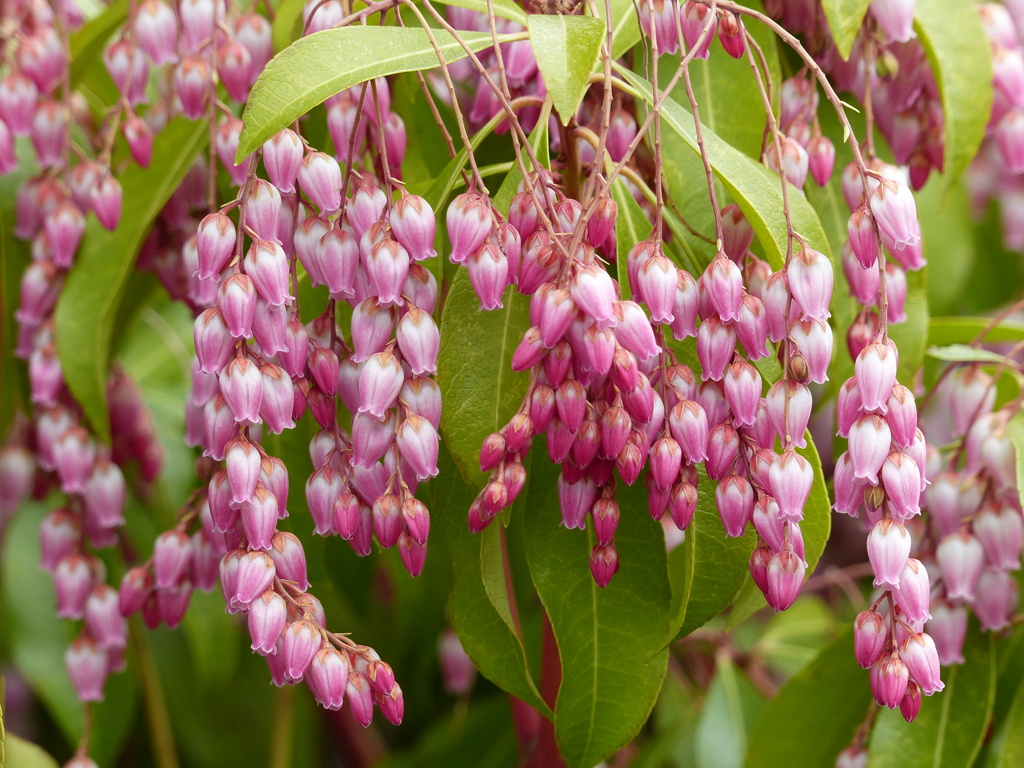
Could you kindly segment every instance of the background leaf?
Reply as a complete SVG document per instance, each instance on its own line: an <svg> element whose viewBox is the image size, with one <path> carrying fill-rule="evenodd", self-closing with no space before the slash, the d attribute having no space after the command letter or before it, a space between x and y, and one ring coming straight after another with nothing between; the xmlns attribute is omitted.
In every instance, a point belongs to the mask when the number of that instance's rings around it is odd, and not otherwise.
<svg viewBox="0 0 1024 768"><path fill-rule="evenodd" d="M611 17L613 21L613 43L612 58L620 58L641 40L641 31L636 14L636 8L631 0L611 0ZM603 0L596 3L598 15L601 19L607 21L605 4Z"/></svg>
<svg viewBox="0 0 1024 768"><path fill-rule="evenodd" d="M70 36L70 65L69 70L70 82L73 87L80 82L85 74L101 56L112 36L124 23L128 16L129 10L129 0L116 0Z"/></svg>
<svg viewBox="0 0 1024 768"><path fill-rule="evenodd" d="M562 528L556 489L558 468L547 460L540 445L535 449L525 508L527 561L538 593L550 619L562 665L562 681L555 707L555 736L562 755L571 768L591 768L633 738L646 721L666 675L668 653L665 646L670 602L662 528L646 514L642 485L618 488L622 514L615 541L622 567L605 589L598 588L589 571L589 555L595 540L591 532Z"/></svg>
<svg viewBox="0 0 1024 768"><path fill-rule="evenodd" d="M531 45L546 87L563 126L567 126L574 116L586 91L588 78L597 63L599 51L607 29L605 23L594 17L532 14L527 17Z"/></svg>
<svg viewBox="0 0 1024 768"><path fill-rule="evenodd" d="M949 3L942 0L915 0L915 29L926 52L937 82L943 107L945 137L943 198L947 197L976 153L984 137L993 99L991 49L975 6L970 3Z"/></svg>
<svg viewBox="0 0 1024 768"><path fill-rule="evenodd" d="M972 765L987 731L993 705L996 686L994 642L991 634L982 634L972 621L964 647L965 664L942 668L945 690L924 700L919 715L913 723L906 723L898 711L882 710L872 731L869 746L869 768L959 768Z"/></svg>
<svg viewBox="0 0 1024 768"><path fill-rule="evenodd" d="M496 16L525 25L527 21L527 14L511 0L491 0L491 8ZM468 9L484 14L488 14L488 0L439 0L439 4Z"/></svg>
<svg viewBox="0 0 1024 768"><path fill-rule="evenodd" d="M243 115L243 125L235 162L240 162L276 133L333 95L354 85L382 76L431 68L438 65L437 55L424 29L374 26L352 26L321 31L302 38L286 48L270 61L252 88ZM466 57L464 49L447 31L436 29L432 33L447 64ZM460 36L470 50L477 51L493 45L490 33L465 32ZM510 38L506 35L498 35L499 42Z"/></svg>
<svg viewBox="0 0 1024 768"><path fill-rule="evenodd" d="M848 60L853 43L865 17L871 0L822 0L822 6L837 49L844 60Z"/></svg>
<svg viewBox="0 0 1024 768"><path fill-rule="evenodd" d="M441 427L446 442L463 476L474 489L482 488L486 478L479 468L478 459L482 440L505 425L520 405L527 389L529 375L513 372L510 366L512 355L529 327L528 300L512 287L506 289L503 310L482 311L465 270L458 270L446 299L441 320L441 347L439 352L437 381L444 396L445 404Z"/></svg>
<svg viewBox="0 0 1024 768"><path fill-rule="evenodd" d="M67 384L98 435L109 443L110 429L105 392L112 333L123 291L141 245L153 221L190 168L195 157L208 142L208 130L205 121L194 122L178 117L156 136L152 164L144 169L132 164L120 177L124 200L121 221L115 232L108 232L92 217L88 218L83 243L66 283L55 313L55 334L57 350Z"/></svg>
<svg viewBox="0 0 1024 768"><path fill-rule="evenodd" d="M627 257L630 251L635 245L649 237L654 227L647 215L636 201L623 179L617 177L611 187L611 194L618 207L615 225L617 278L622 300L631 299L631 291L627 274Z"/></svg>
<svg viewBox="0 0 1024 768"><path fill-rule="evenodd" d="M854 658L852 630L847 629L823 649L814 661L788 681L773 699L768 701L750 737L747 758L747 768L775 768L781 765L792 765L804 768L833 768L839 752L849 744L857 728L867 713L871 698L868 673L857 665Z"/></svg>
<svg viewBox="0 0 1024 768"><path fill-rule="evenodd" d="M716 658L716 672L707 693L703 710L698 721L695 737L697 768L742 768L747 749L748 733L760 715L764 705L764 700L745 675L733 662L726 652L719 652Z"/></svg>
<svg viewBox="0 0 1024 768"><path fill-rule="evenodd" d="M40 747L13 734L6 734L4 738L0 752L0 766L10 766L10 768L58 768L58 762Z"/></svg>

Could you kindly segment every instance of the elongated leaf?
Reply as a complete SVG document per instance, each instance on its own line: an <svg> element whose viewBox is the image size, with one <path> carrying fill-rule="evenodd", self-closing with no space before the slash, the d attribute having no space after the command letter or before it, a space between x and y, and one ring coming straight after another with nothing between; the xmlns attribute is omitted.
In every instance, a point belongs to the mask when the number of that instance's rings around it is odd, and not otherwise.
<svg viewBox="0 0 1024 768"><path fill-rule="evenodd" d="M964 649L965 664L942 668L945 690L923 701L920 713L913 723L906 723L898 711L882 710L872 732L869 744L869 768L959 768L972 765L986 734L993 705L996 684L994 642L990 634L983 634L973 625L968 633Z"/></svg>
<svg viewBox="0 0 1024 768"><path fill-rule="evenodd" d="M653 707L666 673L668 653L665 644L670 604L664 541L661 529L646 513L642 486L619 488L619 501L622 514L615 541L622 567L604 590L595 584L589 569L590 551L595 542L591 530L569 530L562 527L556 489L558 470L537 449L534 455L526 508L526 554L537 591L549 617L557 641L562 668L562 681L555 707L555 735L561 754L571 768L591 768L635 737Z"/></svg>
<svg viewBox="0 0 1024 768"><path fill-rule="evenodd" d="M649 237L653 229L653 225L633 196L623 179L618 178L612 183L611 194L618 207L615 227L617 276L622 300L632 298L627 272L627 257L630 251L635 245Z"/></svg>
<svg viewBox="0 0 1024 768"><path fill-rule="evenodd" d="M760 694L724 651L716 657L716 672L708 691L696 731L696 765L700 768L742 768L746 754L748 734L761 713L764 703Z"/></svg>
<svg viewBox="0 0 1024 768"><path fill-rule="evenodd" d="M448 163L443 170L434 180L429 189L424 191L424 196L437 214L445 204L468 161L468 153L464 146ZM504 113L498 113L470 138L470 147L475 150L504 118Z"/></svg>
<svg viewBox="0 0 1024 768"><path fill-rule="evenodd" d="M527 20L532 48L549 95L552 99L562 125L568 125L575 115L586 91L588 79L597 62L601 44L606 32L606 23L593 17L531 14Z"/></svg>
<svg viewBox="0 0 1024 768"><path fill-rule="evenodd" d="M529 142L539 163L546 168L550 167L549 127L549 118L552 106L551 101L546 99L542 107L537 123L529 137ZM513 162L512 166L498 191L494 196L493 201L494 206L502 215L507 217L513 199L523 178L518 162ZM524 151L523 162L530 168L531 162Z"/></svg>
<svg viewBox="0 0 1024 768"><path fill-rule="evenodd" d="M682 638L703 625L729 605L738 593L747 576L750 555L756 545L756 535L751 531L739 539L726 537L717 510L715 499L716 483L708 478L700 465L698 503L694 518L686 533L686 541L669 554L669 567L672 578L674 622L671 634Z"/></svg>
<svg viewBox="0 0 1024 768"><path fill-rule="evenodd" d="M303 9L305 4L303 0L282 0L275 13L272 25L272 38L274 51L283 51L301 30L297 29L303 16Z"/></svg>
<svg viewBox="0 0 1024 768"><path fill-rule="evenodd" d="M466 651L482 674L504 690L522 699L550 717L550 710L541 698L527 663L526 654L513 621L500 551L499 524L494 524L480 534L471 534L466 523L468 510L476 492L459 477L449 451L441 449L439 465L445 481L430 484L433 515L450 551L453 571L453 587L449 602L450 619Z"/></svg>
<svg viewBox="0 0 1024 768"><path fill-rule="evenodd" d="M131 165L120 178L124 200L121 221L115 232L107 232L93 217L88 220L82 246L56 309L56 345L66 381L98 435L109 442L109 422L105 390L113 326L126 282L144 238L157 215L190 168L195 157L209 139L205 121L195 122L180 118L173 121L156 137L152 162L147 169Z"/></svg>
<svg viewBox="0 0 1024 768"><path fill-rule="evenodd" d="M529 325L528 300L511 287L505 291L504 309L486 312L481 310L465 270L459 270L446 299L441 322L441 348L439 354L437 380L446 401L441 427L446 442L464 478L476 489L484 487L485 475L479 470L478 457L482 440L505 425L520 405L528 384L528 374L511 372L510 360Z"/></svg>
<svg viewBox="0 0 1024 768"><path fill-rule="evenodd" d="M777 175L724 142L707 127L703 129L704 141L714 173L724 184L752 225L769 261L775 270L781 268L785 261L787 249L787 230L783 212L780 183ZM831 255L831 249L816 213L802 194L793 189L788 197L795 230L806 239L809 245L827 255ZM680 105L670 100L664 104L661 112L664 124L680 135L693 152L699 152L691 115ZM652 103L651 87L643 78L616 63L616 70L648 104Z"/></svg>
<svg viewBox="0 0 1024 768"><path fill-rule="evenodd" d="M612 57L616 59L621 57L641 40L641 31L636 14L636 7L631 0L611 0L611 17L613 21L613 30ZM604 0L600 0L596 4L599 17L607 23L607 11Z"/></svg>
<svg viewBox="0 0 1024 768"><path fill-rule="evenodd" d="M955 362L976 362L999 363L1006 361L1006 357L990 350L972 347L964 344L953 344L946 346L933 346L928 348L927 352L928 356L940 360Z"/></svg>
<svg viewBox="0 0 1024 768"><path fill-rule="evenodd" d="M1007 425L1007 433L1014 447L1017 485L1019 497L1024 504L1024 412L1018 411L1010 420Z"/></svg>
<svg viewBox="0 0 1024 768"><path fill-rule="evenodd" d="M13 734L6 734L0 745L0 766L5 765L15 768L58 768L58 762L39 746L17 736Z"/></svg>
<svg viewBox="0 0 1024 768"><path fill-rule="evenodd" d="M1024 687L1019 687L1017 691L1003 727L1003 735L998 753L990 756L988 765L994 768L1016 768L1024 763Z"/></svg>
<svg viewBox="0 0 1024 768"><path fill-rule="evenodd" d="M822 0L822 6L837 49L844 60L849 59L851 48L867 12L871 0Z"/></svg>
<svg viewBox="0 0 1024 768"><path fill-rule="evenodd" d="M116 0L72 35L70 39L70 53L71 57L69 71L71 86L77 85L93 64L102 54L111 37L124 23L128 16L129 8L128 0Z"/></svg>
<svg viewBox="0 0 1024 768"><path fill-rule="evenodd" d="M906 318L904 322L889 326L889 334L900 351L898 370L898 379L904 382L911 381L923 364L927 343L928 323L930 318L926 286L928 269L907 273L908 290L905 305ZM841 385L844 380L838 380L836 385Z"/></svg>
<svg viewBox="0 0 1024 768"><path fill-rule="evenodd" d="M984 332L984 342L997 343L1024 340L1024 323L1005 320L993 326L991 318L977 317L932 317L929 322L928 342L939 347L954 344L968 344Z"/></svg>
<svg viewBox="0 0 1024 768"><path fill-rule="evenodd" d="M970 3L949 3L942 0L917 0L915 6L915 29L927 54L939 88L944 114L944 198L948 196L977 151L984 137L993 99L991 49L975 6Z"/></svg>
<svg viewBox="0 0 1024 768"><path fill-rule="evenodd" d="M847 629L821 651L814 661L788 681L773 699L768 702L750 737L747 758L747 768L775 768L782 765L800 766L804 768L834 768L837 754L849 744L857 728L867 713L871 698L867 672L859 667L854 660L852 631Z"/></svg>
<svg viewBox="0 0 1024 768"><path fill-rule="evenodd" d="M490 8L496 16L525 25L527 21L527 16L523 9L510 0L491 0ZM487 15L489 9L488 0L439 0L440 4L473 10Z"/></svg>
<svg viewBox="0 0 1024 768"><path fill-rule="evenodd" d="M431 68L438 65L438 57L424 29L374 26L353 26L321 31L300 39L275 56L260 75L250 92L243 116L243 125L235 162L240 162L276 133L331 96L354 85L382 76ZM448 64L467 56L461 44L444 30L432 30L440 51ZM491 34L466 32L461 36L469 49L479 51L492 45ZM517 37L499 34L499 42Z"/></svg>

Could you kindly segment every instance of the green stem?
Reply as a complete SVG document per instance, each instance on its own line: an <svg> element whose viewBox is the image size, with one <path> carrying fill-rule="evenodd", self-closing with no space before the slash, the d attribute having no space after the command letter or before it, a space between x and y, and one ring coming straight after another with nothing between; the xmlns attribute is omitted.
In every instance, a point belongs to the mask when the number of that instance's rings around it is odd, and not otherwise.
<svg viewBox="0 0 1024 768"><path fill-rule="evenodd" d="M268 763L268 768L289 768L291 764L292 752L292 747L294 739L294 704L295 690L293 686L284 686L278 689L275 697L273 721L270 739L270 753Z"/></svg>
<svg viewBox="0 0 1024 768"><path fill-rule="evenodd" d="M156 765L160 768L179 768L179 762L175 746L169 714L160 679L145 633L139 625L138 617L129 621L130 635L138 663L140 680Z"/></svg>

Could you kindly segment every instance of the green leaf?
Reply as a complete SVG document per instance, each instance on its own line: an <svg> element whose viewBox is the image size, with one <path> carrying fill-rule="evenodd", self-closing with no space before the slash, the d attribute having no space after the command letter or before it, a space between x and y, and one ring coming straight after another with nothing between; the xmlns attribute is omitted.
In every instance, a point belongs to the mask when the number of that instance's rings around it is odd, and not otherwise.
<svg viewBox="0 0 1024 768"><path fill-rule="evenodd" d="M793 676L767 704L750 737L747 758L747 768L776 768L783 765L799 766L803 768L833 768L839 752L849 744L857 728L867 713L871 700L868 673L856 664L853 651L853 632L847 629L821 651L815 659L799 673Z"/></svg>
<svg viewBox="0 0 1024 768"><path fill-rule="evenodd" d="M992 634L983 634L972 624L964 648L965 664L942 668L945 689L922 703L920 713L914 723L906 723L898 711L882 710L872 732L869 744L869 768L959 768L972 765L986 735L993 704L996 684L994 642Z"/></svg>
<svg viewBox="0 0 1024 768"><path fill-rule="evenodd" d="M944 199L948 196L976 153L984 137L993 99L991 49L975 5L971 3L950 3L945 0L917 0L915 7L915 29L931 64L940 93L944 117Z"/></svg>
<svg viewBox="0 0 1024 768"><path fill-rule="evenodd" d="M586 91L589 77L597 63L600 50L607 28L604 22L593 17L532 14L526 18L532 48L549 94L563 126L567 126L574 117Z"/></svg>
<svg viewBox="0 0 1024 768"><path fill-rule="evenodd" d="M707 477L701 464L699 468L698 502L693 521L687 530L685 542L669 554L669 567L673 589L673 607L674 625L669 629L672 637L683 637L702 626L728 606L736 596L747 577L750 554L756 546L756 534L751 531L739 539L726 536L718 514L715 498L716 483Z"/></svg>
<svg viewBox="0 0 1024 768"><path fill-rule="evenodd" d="M122 174L123 208L120 224L114 232L107 232L94 217L88 220L82 246L68 278L56 310L55 331L57 350L67 384L98 435L109 443L110 429L105 391L112 333L124 288L142 243L152 223L190 168L197 153L204 148L208 140L207 123L177 118L155 137L153 160L147 169L132 165Z"/></svg>
<svg viewBox="0 0 1024 768"><path fill-rule="evenodd" d="M529 137L529 142L539 163L545 168L550 167L550 151L548 130L549 126L549 118L552 106L551 100L545 99L535 126ZM507 217L514 197L523 178L518 162L513 162L512 166L498 191L493 198L493 205L502 215ZM529 169L532 165L528 156L523 152L523 162Z"/></svg>
<svg viewBox="0 0 1024 768"><path fill-rule="evenodd" d="M40 747L13 734L7 734L0 746L0 766L6 765L12 768L59 768L57 761Z"/></svg>
<svg viewBox="0 0 1024 768"><path fill-rule="evenodd" d="M1004 736L998 754L987 764L993 768L1014 768L1024 764L1024 687L1019 687L1017 691L1003 727Z"/></svg>
<svg viewBox="0 0 1024 768"><path fill-rule="evenodd" d="M493 10L495 16L519 23L525 26L527 22L527 15L523 9L510 0L490 0L490 9ZM440 4L474 10L484 14L489 13L489 5L488 0L439 0Z"/></svg>
<svg viewBox="0 0 1024 768"><path fill-rule="evenodd" d="M438 56L423 28L352 26L325 30L300 39L276 55L267 65L252 88L243 115L243 125L235 162L240 162L276 133L333 95L354 85L382 76L431 68L438 65ZM453 63L468 55L460 44L446 30L431 30L446 63ZM465 32L460 36L470 50L479 51L494 44L490 33ZM515 35L498 35L499 42L519 38Z"/></svg>
<svg viewBox="0 0 1024 768"><path fill-rule="evenodd" d="M844 61L849 59L853 43L861 26L871 0L822 0L822 6L837 49Z"/></svg>
<svg viewBox="0 0 1024 768"><path fill-rule="evenodd" d="M710 685L696 731L696 768L741 768L746 754L748 733L760 715L764 705L763 698L746 677L735 665L726 652L720 651L716 657L716 673Z"/></svg>
<svg viewBox="0 0 1024 768"><path fill-rule="evenodd" d="M616 178L611 187L611 194L618 207L615 227L617 276L622 300L632 297L627 272L627 256L634 246L649 237L653 229L653 225L632 194L622 178Z"/></svg>
<svg viewBox="0 0 1024 768"><path fill-rule="evenodd" d="M975 362L1002 363L1008 360L1006 356L983 348L977 348L962 344L953 344L945 347L932 346L927 349L928 356L939 360L954 362Z"/></svg>
<svg viewBox="0 0 1024 768"><path fill-rule="evenodd" d="M757 642L754 653L763 658L768 666L788 677L796 674L812 662L830 637L834 635L835 617L822 599L816 595L804 595L785 611L771 617L768 626Z"/></svg>
<svg viewBox="0 0 1024 768"><path fill-rule="evenodd" d="M529 326L528 300L511 287L505 290L504 309L483 312L465 270L458 271L446 299L441 320L441 347L439 352L437 380L446 401L440 428L464 479L475 489L483 488L486 476L479 469L478 458L482 440L505 425L519 407L526 392L529 379L528 374L513 372L510 367L512 356Z"/></svg>
<svg viewBox="0 0 1024 768"><path fill-rule="evenodd" d="M477 492L459 477L449 452L442 448L439 463L443 481L430 484L433 515L449 549L453 572L453 587L449 602L450 619L467 653L482 674L504 690L520 698L550 717L550 710L541 697L528 666L525 650L514 623L500 550L500 524L493 524L480 534L473 534L468 530L466 514Z"/></svg>
<svg viewBox="0 0 1024 768"><path fill-rule="evenodd" d="M969 344L984 333L984 341L988 343L1010 342L1024 340L1024 323L1004 320L992 326L992 318L980 317L932 317L929 322L928 339L930 344L940 346L955 344Z"/></svg>
<svg viewBox="0 0 1024 768"><path fill-rule="evenodd" d="M72 35L70 39L70 65L69 70L70 84L74 86L79 83L87 71L102 54L113 34L124 25L129 13L129 0L116 0Z"/></svg>
<svg viewBox="0 0 1024 768"><path fill-rule="evenodd" d="M303 17L304 0L283 0L278 7L275 12L272 24L272 33L273 49L278 52L284 50L292 41L294 36L301 32L297 27Z"/></svg>
<svg viewBox="0 0 1024 768"><path fill-rule="evenodd" d="M778 176L725 142L706 126L703 130L704 141L714 173L722 181L753 227L768 260L774 269L780 269L784 264L787 251L787 229L783 211L781 189ZM806 239L810 246L830 256L831 249L817 215L803 194L791 187L789 197L791 214L795 230ZM680 104L668 99L661 109L663 123L681 136L693 152L699 153L691 115ZM652 104L651 85L641 77L616 63L615 69L631 86L637 97Z"/></svg>
<svg viewBox="0 0 1024 768"><path fill-rule="evenodd" d="M465 146L447 164L442 171L434 180L429 189L424 191L423 195L436 213L440 213L441 209L446 203L468 161L468 154ZM474 151L505 117L504 113L500 112L487 123L470 138L470 146Z"/></svg>
<svg viewBox="0 0 1024 768"><path fill-rule="evenodd" d="M636 7L631 0L611 0L610 4L613 27L612 58L617 59L623 56L641 40L641 31L636 14ZM596 3L598 15L607 24L605 4L602 0Z"/></svg>
<svg viewBox="0 0 1024 768"><path fill-rule="evenodd" d="M926 285L928 268L913 272L908 272L906 276L908 285L905 309L907 317L904 322L889 326L889 335L899 350L898 377L900 381L912 381L923 363L926 349L929 318L929 310ZM837 347L846 347L837 338ZM836 384L840 386L845 379L838 379ZM849 357L844 348L841 353Z"/></svg>
<svg viewBox="0 0 1024 768"><path fill-rule="evenodd" d="M646 512L642 485L618 488L622 516L614 539L622 567L604 590L597 586L589 570L589 557L594 541L592 530L566 530L562 525L556 490L558 468L542 456L542 447L535 450L525 506L526 554L533 580L549 617L558 646L562 669L562 680L555 708L555 735L561 753L570 768L590 768L633 739L650 714L666 674L668 653L665 643L670 605L663 532Z"/></svg>

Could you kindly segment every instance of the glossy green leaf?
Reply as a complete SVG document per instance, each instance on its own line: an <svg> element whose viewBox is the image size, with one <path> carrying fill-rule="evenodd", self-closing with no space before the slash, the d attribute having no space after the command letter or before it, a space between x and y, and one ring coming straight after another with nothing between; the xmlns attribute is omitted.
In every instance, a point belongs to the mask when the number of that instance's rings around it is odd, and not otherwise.
<svg viewBox="0 0 1024 768"><path fill-rule="evenodd" d="M272 25L272 38L274 51L278 52L283 50L302 32L298 27L301 21L305 4L304 0L283 0L277 8L274 15Z"/></svg>
<svg viewBox="0 0 1024 768"><path fill-rule="evenodd" d="M555 706L555 735L561 753L570 768L590 768L633 739L650 714L666 674L668 654L665 644L670 606L663 530L646 514L643 485L619 488L618 498L622 514L614 542L622 565L605 590L597 586L589 570L589 556L595 541L591 530L568 530L562 526L556 488L558 468L549 462L538 447L534 452L525 508L527 561L539 596L550 618L562 665L562 680Z"/></svg>
<svg viewBox="0 0 1024 768"><path fill-rule="evenodd" d="M527 21L527 15L520 6L517 5L511 0L466 0L439 0L439 4L469 9L485 14L491 10L496 16L525 25Z"/></svg>
<svg viewBox="0 0 1024 768"><path fill-rule="evenodd" d="M542 107L536 124L528 139L539 163L545 168L550 167L549 118L552 106L551 101L546 99ZM523 178L518 162L514 161L501 186L493 198L493 205L498 212L507 217L513 199ZM523 163L532 171L531 162L528 155L523 152Z"/></svg>
<svg viewBox="0 0 1024 768"><path fill-rule="evenodd" d="M944 117L944 197L947 197L976 153L984 137L993 99L991 49L976 8L972 3L950 3L943 0L917 0L915 6L915 30L927 54L940 92Z"/></svg>
<svg viewBox="0 0 1024 768"><path fill-rule="evenodd" d="M633 247L650 236L653 226L647 215L636 201L623 179L618 177L611 186L611 194L617 205L618 209L615 226L616 250L617 255L616 264L618 282L622 300L627 300L632 296L627 273L627 256Z"/></svg>
<svg viewBox="0 0 1024 768"><path fill-rule="evenodd" d="M1003 355L986 349L973 347L963 344L953 344L946 346L932 346L927 349L928 356L939 360L954 362L975 362L1000 363L1004 362L1008 359Z"/></svg>
<svg viewBox="0 0 1024 768"><path fill-rule="evenodd" d="M612 56L615 60L623 56L641 40L641 31L636 14L636 7L631 0L611 0L611 17L613 21L613 30ZM603 21L607 22L607 11L604 0L599 0L596 4L598 15Z"/></svg>
<svg viewBox="0 0 1024 768"><path fill-rule="evenodd" d="M55 332L57 350L67 384L98 435L109 443L109 423L105 389L113 328L125 286L142 243L152 223L208 141L206 121L194 122L178 117L156 136L152 163L145 169L132 165L120 177L124 201L120 224L114 232L107 232L92 216L88 219L83 242L56 309Z"/></svg>
<svg viewBox="0 0 1024 768"><path fill-rule="evenodd" d="M0 747L0 766L9 766L13 768L58 768L59 765L55 759L39 746L17 736L13 734L6 734Z"/></svg>
<svg viewBox="0 0 1024 768"><path fill-rule="evenodd" d="M844 60L849 59L851 48L867 12L871 0L822 0L822 6L837 49Z"/></svg>
<svg viewBox="0 0 1024 768"><path fill-rule="evenodd" d="M102 54L114 34L121 28L128 17L129 9L129 0L115 0L99 14L90 20L70 37L70 59L69 76L72 87L78 84L93 64Z"/></svg>
<svg viewBox="0 0 1024 768"><path fill-rule="evenodd" d="M742 768L747 748L748 735L764 706L763 698L724 650L716 656L716 672L709 688L697 726L695 743L697 768Z"/></svg>
<svg viewBox="0 0 1024 768"><path fill-rule="evenodd" d="M674 625L670 628L672 636L683 637L700 627L727 607L737 595L747 576L750 554L756 546L756 534L751 531L739 539L726 537L717 509L715 498L716 483L706 476L703 466L699 466L698 502L693 521L687 530L685 542L669 554L669 568L672 579Z"/></svg>
<svg viewBox="0 0 1024 768"><path fill-rule="evenodd" d="M940 347L955 344L968 344L983 334L984 341L990 343L1024 341L1024 323L1004 320L992 326L992 318L976 317L932 317L929 322L928 339L929 343Z"/></svg>
<svg viewBox="0 0 1024 768"><path fill-rule="evenodd" d="M541 697L529 668L523 644L513 620L500 550L500 524L493 524L480 534L472 534L467 527L467 512L477 492L459 477L449 452L442 448L438 464L445 482L430 483L432 515L446 542L452 560L453 586L449 602L450 619L467 653L482 674L504 690L520 698L550 716L550 711Z"/></svg>
<svg viewBox="0 0 1024 768"><path fill-rule="evenodd" d="M431 68L438 65L438 56L423 28L404 28L389 26L351 26L324 30L302 38L283 50L270 61L252 88L243 115L243 125L235 162L240 162L276 133L333 95L354 85L382 76ZM467 55L461 44L444 30L432 30L441 53L447 63L458 61ZM470 50L479 51L492 45L491 34L466 32L461 38ZM517 36L498 35L500 42Z"/></svg>
<svg viewBox="0 0 1024 768"><path fill-rule="evenodd" d="M519 407L526 392L529 374L512 372L510 365L512 356L529 326L528 300L511 287L505 290L504 309L483 312L465 270L460 270L453 281L443 309L441 323L441 347L439 352L437 380L446 402L440 428L463 477L476 489L484 487L485 475L479 469L478 458L482 440L505 425Z"/></svg>
<svg viewBox="0 0 1024 768"><path fill-rule="evenodd" d="M913 723L906 723L898 711L882 710L872 731L869 746L869 768L961 768L972 765L986 735L992 710L996 686L994 640L991 634L982 634L973 624L968 633L963 652L965 664L942 668L943 691L923 701L919 715Z"/></svg>
<svg viewBox="0 0 1024 768"><path fill-rule="evenodd" d="M776 768L783 765L799 766L803 768L834 768L837 754L849 744L857 728L863 720L872 701L867 672L857 665L854 658L852 630L847 629L823 649L815 659L799 673L793 676L767 704L750 737L746 765L750 768Z"/></svg>
<svg viewBox="0 0 1024 768"><path fill-rule="evenodd" d="M787 229L783 212L781 189L777 175L723 141L706 126L703 130L704 141L714 173L734 198L753 227L768 260L774 269L780 269L784 263L787 251ZM831 255L831 248L817 215L804 196L792 188L789 196L791 213L795 229L811 246L827 255ZM699 152L691 115L680 105L670 99L664 104L661 112L664 124L680 135L693 152ZM652 100L650 85L641 77L616 63L615 69L625 79L640 98L651 104Z"/></svg>
<svg viewBox="0 0 1024 768"><path fill-rule="evenodd" d="M532 14L527 19L531 45L548 92L563 125L567 125L573 119L586 91L590 74L594 69L607 28L604 22L594 17Z"/></svg>

